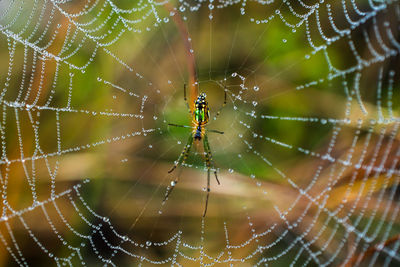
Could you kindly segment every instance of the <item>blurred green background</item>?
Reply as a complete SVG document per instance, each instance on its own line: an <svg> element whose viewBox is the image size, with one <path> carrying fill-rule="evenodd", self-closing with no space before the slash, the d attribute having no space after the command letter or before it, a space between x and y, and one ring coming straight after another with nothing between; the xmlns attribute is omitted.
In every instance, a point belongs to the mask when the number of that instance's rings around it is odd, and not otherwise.
<svg viewBox="0 0 400 267"><path fill-rule="evenodd" d="M0 266L12 266L18 264L8 250L21 251L29 265L102 265L109 258L118 266L152 265L153 261L171 266L172 258L184 266L217 263L223 265L251 266L265 259L272 266L319 265L309 254L310 249L321 262L353 264L353 257L366 264L370 261L368 249L382 242L391 249L399 232L397 209L398 164L399 60L397 54L378 61L371 52L370 46L383 55L381 42L392 48L393 44L387 34L378 41L374 26L382 33L388 28L398 40L398 2L392 3L353 28L346 21L342 3L326 0L318 12L303 22L292 10L304 15L307 9L298 1L261 3L255 2L228 3L222 8L209 9L204 3L196 10L197 2L161 2L102 1L94 3L73 2L3 3L2 34L0 41L2 61L0 73L8 88L2 95L2 209ZM223 104L225 87L229 100L218 119L209 123L208 128L223 131L223 135L209 133L209 139L221 186L212 177L207 216L203 219L207 173L200 145L195 144L186 165L171 174L167 173L181 152L190 133L190 129L168 127L168 123L190 125L191 121L183 96L183 84L188 84L188 96L193 99L198 91L207 93L212 118ZM348 224L375 237L369 244L347 229ZM347 29L350 33L339 35L329 26L328 3L339 29ZM167 187L178 174L180 181L166 203L162 204ZM360 11L372 12L369 1L356 1ZM323 40L319 28L327 35L339 37L334 41ZM289 23L300 23L296 29L289 28L280 18L280 14ZM366 62L357 72L357 54ZM316 46L327 45L326 49L312 50L309 40ZM35 200L46 203L27 210ZM360 20L361 16L349 7L350 15ZM375 260L378 265L384 261L383 253ZM53 199L58 194L72 188L71 192ZM74 190L87 177L91 181ZM122 10L134 10L131 14L118 11L116 6ZM365 43L365 32L373 37ZM337 70L329 68L328 59ZM245 15L239 12L245 5ZM343 224L337 218L346 218ZM39 243L48 249L45 253ZM259 22L269 18L268 23Z"/></svg>

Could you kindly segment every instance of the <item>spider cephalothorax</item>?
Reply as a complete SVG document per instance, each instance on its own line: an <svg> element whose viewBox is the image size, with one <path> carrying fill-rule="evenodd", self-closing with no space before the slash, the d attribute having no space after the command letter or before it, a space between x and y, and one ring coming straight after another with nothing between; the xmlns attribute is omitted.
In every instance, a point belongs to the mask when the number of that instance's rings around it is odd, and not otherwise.
<svg viewBox="0 0 400 267"><path fill-rule="evenodd" d="M192 117L192 126L181 125L173 124L168 124L172 126L188 128L192 128L192 132L189 137L188 141L178 159L175 163L173 167L169 171L169 173L173 172L178 166L184 164L187 158L194 141L196 140L198 141L203 140L204 153L207 169L207 191L206 204L203 216L205 216L207 209L209 195L210 189L210 173L211 165L213 165L215 177L219 185L220 184L217 175L214 164L212 158L211 149L208 141L207 132L212 132L216 133L223 134L223 132L215 130L206 130L205 126L209 121L210 115L209 108L205 93L200 93L194 103L192 102L194 104L192 112L187 101L186 94L186 85L184 85L184 98L188 106L190 113ZM167 190L163 203L165 202L172 190L178 182L179 176L174 180L173 180ZM226 87L224 90L224 102L221 108L226 105ZM218 111L215 116L214 119L219 115L220 111Z"/></svg>

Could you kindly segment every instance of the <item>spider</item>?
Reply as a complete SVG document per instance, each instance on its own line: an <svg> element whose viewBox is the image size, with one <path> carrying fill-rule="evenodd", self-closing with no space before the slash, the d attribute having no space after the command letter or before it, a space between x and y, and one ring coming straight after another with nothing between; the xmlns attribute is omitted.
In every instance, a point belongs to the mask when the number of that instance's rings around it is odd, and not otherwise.
<svg viewBox="0 0 400 267"><path fill-rule="evenodd" d="M187 105L190 115L191 113L192 121L191 126L174 124L168 123L169 126L188 128L192 128L192 131L185 146L184 146L183 150L171 169L167 173L171 173L180 165L184 164L187 158L191 148L194 142L203 140L204 153L207 170L207 192L205 208L203 215L205 217L207 210L210 188L210 170L212 165L217 183L220 184L214 164L208 139L207 132L211 132L220 134L224 134L224 132L215 130L211 130L204 128L209 121L210 115L209 108L205 93L200 93L193 104L193 113L191 110L186 95L186 84L184 84L184 99ZM171 182L171 184L168 188L163 201L163 205L178 182L180 174L176 179ZM226 86L224 89L224 102L222 106L215 116L214 121L218 116L222 108L226 105L227 101Z"/></svg>

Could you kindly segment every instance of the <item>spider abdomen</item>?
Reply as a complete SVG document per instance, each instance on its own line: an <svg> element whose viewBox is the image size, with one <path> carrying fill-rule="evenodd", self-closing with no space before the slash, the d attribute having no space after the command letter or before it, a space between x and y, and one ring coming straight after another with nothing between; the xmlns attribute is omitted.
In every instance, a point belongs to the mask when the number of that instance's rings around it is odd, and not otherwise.
<svg viewBox="0 0 400 267"><path fill-rule="evenodd" d="M206 95L205 93L201 93L196 100L194 104L193 116L192 119L194 124L200 126L202 126L208 123L209 119L210 116L208 103L206 99Z"/></svg>
<svg viewBox="0 0 400 267"><path fill-rule="evenodd" d="M193 138L196 140L201 140L203 137L205 133L205 125L208 123L210 115L209 110L208 103L206 99L206 95L205 93L201 93L198 97L194 103L194 107L192 121L193 125Z"/></svg>

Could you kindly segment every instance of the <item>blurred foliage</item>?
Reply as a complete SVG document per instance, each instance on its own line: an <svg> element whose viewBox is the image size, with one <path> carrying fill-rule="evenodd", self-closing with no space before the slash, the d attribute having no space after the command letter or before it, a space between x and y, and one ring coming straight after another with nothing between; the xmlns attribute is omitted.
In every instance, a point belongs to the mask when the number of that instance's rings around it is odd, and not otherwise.
<svg viewBox="0 0 400 267"><path fill-rule="evenodd" d="M318 124L260 118L261 114L283 117L307 117L345 119L347 96L340 79L327 80L299 91L295 87L330 75L323 52L312 55L303 26L293 33L278 19L264 25L258 25L240 14L236 5L215 12L213 20L208 20L209 9L205 8L187 14L188 18L184 22L193 47L200 91L207 92L212 115L222 106L225 82L229 92L228 103L217 120L210 123L209 128L224 131L224 136L209 134L211 147L221 182L218 187L213 179L207 220L204 248L212 255L225 246L224 223L236 231L229 232L231 244L239 244L251 238L247 216L252 217L254 228L262 231L273 224L277 225L271 236L266 237L263 243L272 243L287 227L273 208L278 205L283 210L298 200L297 206L286 220L295 222L309 202L304 196L297 200L298 192L270 166L245 145L244 140L250 140L254 150L261 151L276 169L282 170L300 186L307 187L320 165L322 170L309 195L316 196L330 185L332 173L341 173L328 161L323 164L320 158L307 156L296 148L304 148L324 156L337 126L332 123ZM65 68L60 69L51 107L66 107L72 73L72 89L71 104L74 109L88 111L60 113L62 150L77 147L81 150L49 159L53 167L58 160L56 191L60 192L87 177L93 181L83 187L82 196L97 213L110 217L114 226L137 242L164 241L181 229L186 243L199 245L206 176L200 147L195 148L182 172L181 180L165 206L161 205L165 190L172 177L167 174L168 169L178 157L190 133L190 129L169 127L167 123L190 125L191 119L183 99L183 84L189 80L187 66L186 48L175 23L171 22L140 34L126 33L119 41L107 48L135 70L130 72L104 51L100 49L87 69L83 72ZM359 188L374 183L373 194L385 186L397 186L397 180L385 181L383 176L376 179L359 175L349 188L351 170L347 170L327 199L327 208L334 210L341 202L344 192L349 189L353 197L358 196ZM27 116L21 114L20 124L24 142L19 144L15 116L7 116L7 155L11 160L19 157L19 145L23 146L25 155L32 155L35 149L34 135ZM17 210L28 207L33 201L21 164L14 164L9 172L8 196L10 205ZM53 111L40 111L40 145L44 153L57 152L56 119ZM357 128L355 111L352 123L342 128L331 156L345 161ZM98 116L99 111L140 114L141 101L105 84L101 81L109 81L149 99L142 113L145 119ZM44 161L38 161L36 174L40 201L49 198L51 182ZM328 50L334 65L345 68L353 64L351 52L339 42ZM86 149L87 144L152 127L158 130L146 136L139 136ZM376 93L365 85L361 96L371 115L363 120L375 119L377 114ZM277 255L303 232L298 228L261 256ZM45 85L39 102L42 106L51 93L56 64L48 63ZM260 8L252 1L247 8L253 19L268 17L275 10L273 3L270 8ZM174 249L172 245L142 251L149 259L164 259ZM84 45L78 54L71 58L71 63L81 66L91 57L94 47ZM324 224L328 232L337 231L337 238L342 237L346 230L323 217L318 218L317 226ZM240 91L241 78L231 76L233 72L246 77L245 84L249 89L241 96L250 103L257 101L255 106L234 98ZM32 228L39 233L43 242L51 246L54 238L38 223ZM83 224L72 211L70 221L79 232L88 234L90 226ZM397 116L399 110L399 83L395 83L392 108ZM366 124L361 127L360 140L355 148L356 154L362 150L368 128ZM234 252L236 258L243 257L258 247L255 243ZM292 146L288 149L260 138L253 138L254 132ZM372 212L385 212L368 206L359 225L362 230ZM10 58L6 38L1 38L1 58ZM281 266L288 266L297 253L294 249L280 262ZM117 264L135 266L131 258L116 256ZM31 241L26 237L20 237L22 250L26 251ZM69 243L76 243L78 239L67 230L64 234ZM370 142L376 144L381 136L377 126ZM16 64L13 74L21 77L23 64ZM61 255L68 252L64 245L54 242ZM400 231L397 217L389 236ZM115 28L116 13L107 23L107 28ZM154 20L148 19L141 23L141 28L151 27ZM313 209L303 221L311 222L317 211ZM6 98L15 99L18 89L8 91ZM60 208L68 214L71 208L68 203L61 203ZM14 264L11 258L5 256L0 265ZM24 232L18 222L12 223L17 232ZM33 221L43 216L36 211L29 220ZM318 232L317 227L305 239L311 240ZM0 65L1 73L7 73L7 63ZM18 88L19 79L15 79L9 88ZM114 30L107 41L112 41L119 32ZM254 111L257 117L250 120L246 114ZM392 147L398 147L399 139L397 133ZM267 195L262 195L257 184L266 189ZM130 1L119 1L118 6L130 5ZM359 110L357 102L353 99L352 110ZM367 159L375 152L371 149L366 149ZM248 130L240 121L252 122ZM197 257L191 249L186 250L188 256ZM308 257L302 254L298 262L304 262ZM23 60L20 48L16 61ZM37 258L37 265L45 263L42 258ZM325 244L316 242L313 246L320 248ZM34 251L25 257L35 259ZM377 83L377 76L371 78L370 83ZM373 227L381 223L378 215ZM136 71L146 78L137 79ZM387 142L389 133L385 133L382 138ZM327 23L327 17L321 17L321 23ZM101 253L107 253L106 248L100 247ZM335 253L327 247L327 255ZM68 23L63 19L59 19L61 24ZM252 90L257 85L260 91ZM283 10L288 17L292 14ZM350 74L348 80L355 79Z"/></svg>

